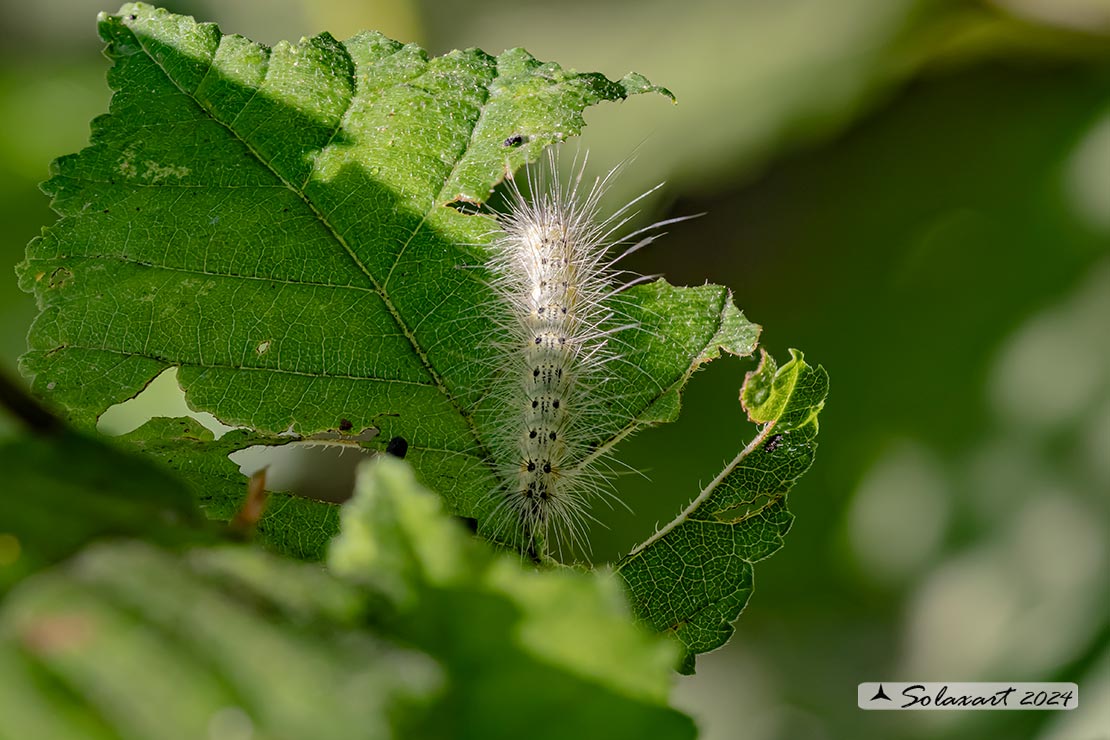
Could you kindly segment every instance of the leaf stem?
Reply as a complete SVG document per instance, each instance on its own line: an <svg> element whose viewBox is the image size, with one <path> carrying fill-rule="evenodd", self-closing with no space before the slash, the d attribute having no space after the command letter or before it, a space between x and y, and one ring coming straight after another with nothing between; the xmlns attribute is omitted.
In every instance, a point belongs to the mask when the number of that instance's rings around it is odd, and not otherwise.
<svg viewBox="0 0 1110 740"><path fill-rule="evenodd" d="M685 521L713 492L720 483L758 446L764 443L768 436L775 426L776 421L768 422L751 442L729 463L713 481L705 487L693 501L684 509L682 513L642 543L631 550L625 558L630 558L636 555L663 537L673 529Z"/></svg>

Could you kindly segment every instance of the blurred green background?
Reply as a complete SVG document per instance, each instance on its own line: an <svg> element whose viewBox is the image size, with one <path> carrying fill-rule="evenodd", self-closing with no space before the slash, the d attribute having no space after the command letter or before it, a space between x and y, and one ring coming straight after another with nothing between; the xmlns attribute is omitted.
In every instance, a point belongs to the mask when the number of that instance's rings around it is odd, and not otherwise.
<svg viewBox="0 0 1110 740"><path fill-rule="evenodd" d="M647 96L589 111L583 144L600 170L632 158L612 197L615 203L664 180L644 219L705 212L638 256L635 270L664 273L675 284L728 284L750 318L764 325L764 346L780 357L793 345L827 368L833 381L816 464L790 497L797 520L783 551L757 569L757 590L729 647L699 660L697 676L680 680L676 701L700 721L705 739L816 740L827 738L1110 738L1110 177L1110 0L776 0L590 0L442 3L381 0L200 0L164 4L267 43L328 30L341 39L368 27L439 53L475 45L494 53L515 45L569 67L619 76L633 69L674 90L679 105ZM84 146L90 119L106 110L108 96L94 14L116 8L91 0L4 1L0 71L0 259L10 267L52 214L37 188L51 159ZM680 423L645 432L625 446L620 457L651 479L623 478L618 486L635 513L603 511L594 550L600 561L624 551L685 504L751 434L734 399L747 363L722 360L693 379ZM1082 706L1074 712L862 712L855 707L855 684L874 680L1078 681ZM0 362L11 371L35 309L10 274L0 285Z"/></svg>

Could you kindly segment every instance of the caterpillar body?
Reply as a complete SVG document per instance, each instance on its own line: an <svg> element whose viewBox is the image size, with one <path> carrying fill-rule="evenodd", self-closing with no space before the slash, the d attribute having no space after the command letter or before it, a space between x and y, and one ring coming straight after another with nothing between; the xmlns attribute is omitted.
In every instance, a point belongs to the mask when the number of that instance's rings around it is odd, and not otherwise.
<svg viewBox="0 0 1110 740"><path fill-rule="evenodd" d="M583 187L585 160L565 184L558 178L556 156L550 152L546 167L528 169L526 194L513 179L508 181L510 208L500 219L502 232L495 241L487 266L500 310L498 327L503 365L496 390L499 423L493 453L503 483L494 510L495 538L510 541L538 558L551 548L580 551L586 548L585 528L592 499L613 496L601 455L589 442L612 423L613 408L620 408L606 388L610 379L607 366L620 356L621 334L636 327L625 318L617 298L624 289L647 278L635 277L622 283L615 262L656 238L634 239L661 223L622 238L614 238L631 217L628 212L647 192L606 218L599 217L600 198L617 169ZM613 259L610 253L616 245L628 245L625 253Z"/></svg>

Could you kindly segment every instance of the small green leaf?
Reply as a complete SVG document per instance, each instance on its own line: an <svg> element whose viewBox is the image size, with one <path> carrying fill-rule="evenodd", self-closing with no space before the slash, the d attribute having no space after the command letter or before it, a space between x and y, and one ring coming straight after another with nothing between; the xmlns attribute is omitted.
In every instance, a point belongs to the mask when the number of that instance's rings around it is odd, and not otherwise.
<svg viewBox="0 0 1110 740"><path fill-rule="evenodd" d="M635 612L656 630L673 633L686 648L681 671L692 674L696 655L724 645L733 630L731 623L739 616L753 590L753 564L778 550L793 518L786 507L787 492L812 463L818 428L818 416L827 395L828 378L823 368L806 365L802 353L791 350L792 360L779 369L766 352L758 369L747 374L740 398L751 419L764 423L758 435L695 499L682 514L622 560L616 567L628 586Z"/></svg>
<svg viewBox="0 0 1110 740"><path fill-rule="evenodd" d="M789 398L789 393L775 393L774 385L778 371L777 363L769 353L761 349L761 360L757 368L747 374L741 392L741 402L751 421L755 423L765 423L778 418L784 404ZM789 382L794 376L784 376L784 382Z"/></svg>
<svg viewBox="0 0 1110 740"><path fill-rule="evenodd" d="M627 610L618 579L609 572L593 573L566 568L539 571L524 568L519 557L494 553L443 511L441 499L419 485L407 463L387 457L364 463L353 499L343 506L342 533L334 540L327 560L332 571L384 594L398 610L392 623L402 639L440 658L451 679L451 697L447 702L479 737L694 737L693 723L665 705L676 654L673 644L637 626ZM537 721L551 714L554 705L567 708L554 722Z"/></svg>

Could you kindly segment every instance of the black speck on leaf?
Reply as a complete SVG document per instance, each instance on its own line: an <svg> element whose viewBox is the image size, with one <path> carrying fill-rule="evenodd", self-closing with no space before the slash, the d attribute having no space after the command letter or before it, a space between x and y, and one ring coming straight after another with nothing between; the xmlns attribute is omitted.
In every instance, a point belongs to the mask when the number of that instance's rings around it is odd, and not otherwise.
<svg viewBox="0 0 1110 740"><path fill-rule="evenodd" d="M399 436L394 436L388 443L385 451L386 453L395 457L403 459L407 453L408 443L406 439Z"/></svg>

